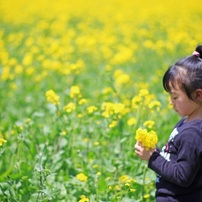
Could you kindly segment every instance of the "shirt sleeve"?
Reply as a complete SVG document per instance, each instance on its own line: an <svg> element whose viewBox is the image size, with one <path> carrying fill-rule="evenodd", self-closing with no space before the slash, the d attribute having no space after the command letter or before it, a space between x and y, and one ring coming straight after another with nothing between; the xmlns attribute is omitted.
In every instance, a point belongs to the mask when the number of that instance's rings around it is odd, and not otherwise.
<svg viewBox="0 0 202 202"><path fill-rule="evenodd" d="M176 160L172 160L168 161L158 152L154 152L150 158L148 163L148 167L155 171L159 175L166 180L170 182L184 187L188 187L193 181L196 174L200 167L201 163L201 144L202 138L198 135L199 131L195 129L192 128L184 130L180 135L180 139L177 145L178 147L177 156Z"/></svg>

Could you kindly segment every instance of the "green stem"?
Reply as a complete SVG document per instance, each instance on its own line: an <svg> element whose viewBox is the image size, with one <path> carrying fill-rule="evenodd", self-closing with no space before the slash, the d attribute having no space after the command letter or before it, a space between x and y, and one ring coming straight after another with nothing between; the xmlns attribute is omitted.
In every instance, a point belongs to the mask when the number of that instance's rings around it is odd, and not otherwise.
<svg viewBox="0 0 202 202"><path fill-rule="evenodd" d="M142 190L142 202L144 198L144 192L145 182L147 169L147 165L145 165L144 168L143 173L143 177Z"/></svg>

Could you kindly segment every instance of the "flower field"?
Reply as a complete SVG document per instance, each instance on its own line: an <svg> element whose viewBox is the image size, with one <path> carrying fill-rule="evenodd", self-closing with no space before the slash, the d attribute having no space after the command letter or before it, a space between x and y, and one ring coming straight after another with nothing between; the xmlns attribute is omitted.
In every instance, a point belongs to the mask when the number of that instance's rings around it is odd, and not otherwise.
<svg viewBox="0 0 202 202"><path fill-rule="evenodd" d="M202 6L199 0L176 1L172 0L163 2L159 0L149 0L145 2L134 0L95 0L57 0L42 0L30 1L26 0L6 1L0 0L0 175L0 201L15 202L44 202L48 201L81 202L155 202L155 174L147 168L147 163L138 159L134 152L133 147L137 139L144 141L147 148L152 147L158 139L157 146L161 147L165 143L174 124L179 119L169 105L168 95L163 91L161 79L166 69L179 58L192 54L196 45L202 41L201 30L202 20Z"/></svg>

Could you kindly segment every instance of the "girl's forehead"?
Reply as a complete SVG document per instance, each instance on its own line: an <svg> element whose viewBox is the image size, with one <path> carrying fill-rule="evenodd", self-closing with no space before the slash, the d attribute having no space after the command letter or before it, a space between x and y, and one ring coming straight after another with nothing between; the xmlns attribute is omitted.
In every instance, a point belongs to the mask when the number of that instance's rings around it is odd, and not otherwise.
<svg viewBox="0 0 202 202"><path fill-rule="evenodd" d="M181 84L175 80L176 81L169 81L168 84L171 92L172 91L181 90Z"/></svg>
<svg viewBox="0 0 202 202"><path fill-rule="evenodd" d="M172 94L178 94L184 92L182 88L180 83L176 81L174 82L173 80L171 83L171 81L168 83L169 87L169 93Z"/></svg>

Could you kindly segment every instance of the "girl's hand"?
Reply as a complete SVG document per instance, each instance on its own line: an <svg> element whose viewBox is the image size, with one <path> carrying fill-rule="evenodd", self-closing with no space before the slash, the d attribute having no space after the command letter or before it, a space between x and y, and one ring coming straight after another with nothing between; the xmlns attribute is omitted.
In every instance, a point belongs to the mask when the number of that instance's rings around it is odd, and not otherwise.
<svg viewBox="0 0 202 202"><path fill-rule="evenodd" d="M138 156L140 159L148 161L154 151L156 151L155 147L154 149L147 150L142 146L141 142L136 142L136 144L134 146L135 152Z"/></svg>

